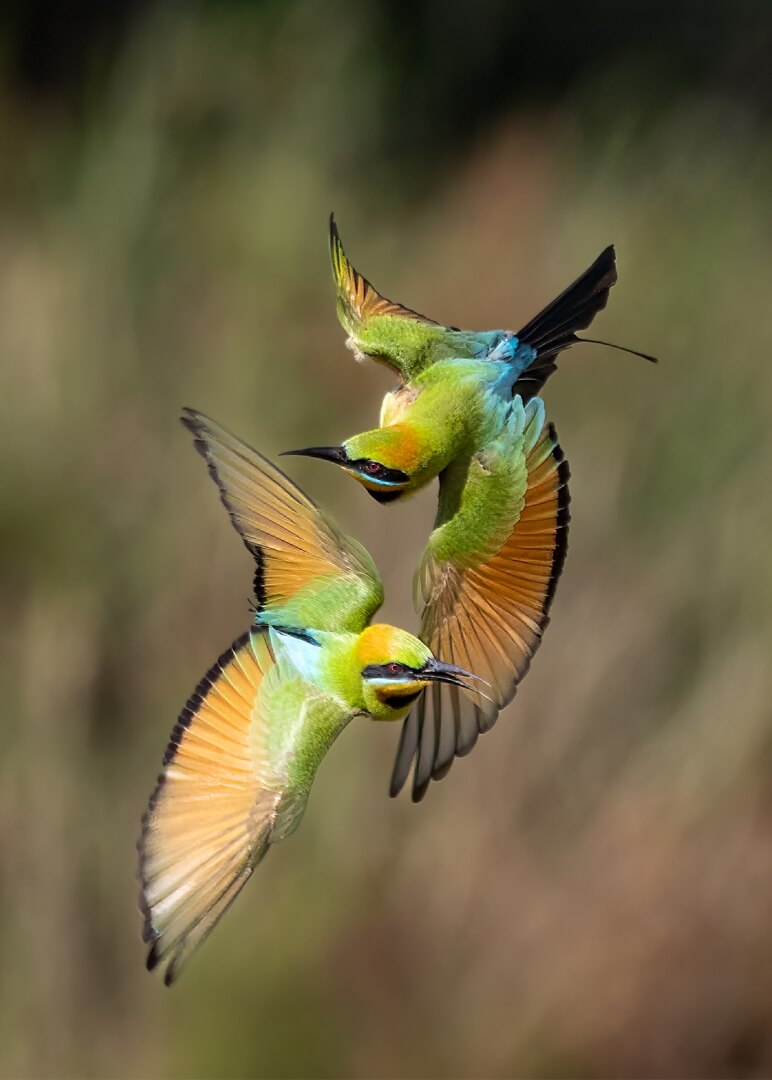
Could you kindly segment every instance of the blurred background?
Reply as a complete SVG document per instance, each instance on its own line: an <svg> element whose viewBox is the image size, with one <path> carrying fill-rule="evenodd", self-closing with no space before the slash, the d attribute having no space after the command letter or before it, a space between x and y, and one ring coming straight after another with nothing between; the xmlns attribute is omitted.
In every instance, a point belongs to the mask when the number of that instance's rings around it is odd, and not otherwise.
<svg viewBox="0 0 772 1080"><path fill-rule="evenodd" d="M772 499L772 16L765 2L535 3L274 2L59 4L28 0L0 12L0 687L4 704L0 764L0 1073L5 1077L756 1077L772 1073ZM420 807L386 797L398 729L353 723L323 765L301 831L272 852L237 904L171 992L143 969L133 845L176 713L213 659L247 626L251 566L177 417L183 404L205 410L269 455L293 446L334 442L374 424L389 372L353 364L335 317L325 235L333 208L351 259L386 293L447 323L517 328L614 241L620 277L594 334L658 354L660 367L589 345L566 353L544 396L573 470L570 551L544 644L512 707ZM289 471L373 552L387 582L386 618L415 629L409 583L433 517L435 492L384 510L328 466L293 460Z"/></svg>

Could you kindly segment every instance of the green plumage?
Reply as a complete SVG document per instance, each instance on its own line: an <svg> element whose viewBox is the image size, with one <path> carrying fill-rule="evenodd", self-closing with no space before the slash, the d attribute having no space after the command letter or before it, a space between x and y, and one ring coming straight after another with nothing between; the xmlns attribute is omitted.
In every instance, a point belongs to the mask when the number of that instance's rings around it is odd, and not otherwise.
<svg viewBox="0 0 772 1080"><path fill-rule="evenodd" d="M468 689L465 672L435 659L426 644L396 627L368 624L383 599L382 583L371 558L361 545L341 532L288 478L260 455L208 419L187 409L183 419L220 490L221 499L255 562L255 626L222 655L189 698L172 733L159 780L145 814L139 846L143 936L149 947L148 968L165 965L165 982L173 982L189 954L204 940L274 842L288 836L300 823L318 767L339 734L356 715L387 721L402 719L418 696L434 681L443 680Z"/></svg>
<svg viewBox="0 0 772 1080"><path fill-rule="evenodd" d="M354 353L393 367L402 382L384 398L378 428L355 435L336 447L314 447L298 452L336 462L381 503L407 497L438 476L440 483L437 517L416 577L416 595L423 596L422 636L437 652L453 657L491 682L495 690L491 704L466 706L452 688L444 705L439 688L417 702L417 714L406 721L391 790L398 791L415 759L414 798L420 798L430 777L445 776L453 755L467 753L479 733L493 725L499 708L510 700L540 640L565 556L568 518L567 466L537 393L555 366L558 353L580 341L576 331L587 327L605 305L616 278L614 248L607 248L579 278L519 331L466 331L440 324L381 295L346 259L336 226L331 221L330 248L338 314Z"/></svg>
<svg viewBox="0 0 772 1080"><path fill-rule="evenodd" d="M472 455L470 460L457 461L443 473L436 523L426 551L435 562L445 561L461 568L485 563L502 548L520 514L527 485L524 449L525 412L518 396L514 402L508 419L497 438Z"/></svg>
<svg viewBox="0 0 772 1080"><path fill-rule="evenodd" d="M263 682L255 706L264 727L267 755L284 790L308 794L319 765L337 737L358 711L356 704L330 692L331 688L320 685L324 680L322 675L312 681L300 675L286 651L280 644L276 650L277 662Z"/></svg>
<svg viewBox="0 0 772 1080"><path fill-rule="evenodd" d="M448 359L484 355L503 337L500 331L466 331L444 326L414 311L379 294L365 278L353 267L346 257L333 216L330 220L330 255L336 289L336 304L339 320L349 336L348 344L359 358L369 358L394 368L406 384L432 364Z"/></svg>

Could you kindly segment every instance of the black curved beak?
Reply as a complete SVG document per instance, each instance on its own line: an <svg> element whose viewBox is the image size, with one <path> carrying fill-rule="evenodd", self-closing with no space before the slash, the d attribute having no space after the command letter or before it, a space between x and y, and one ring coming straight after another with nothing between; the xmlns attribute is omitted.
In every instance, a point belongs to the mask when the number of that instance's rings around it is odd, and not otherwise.
<svg viewBox="0 0 772 1080"><path fill-rule="evenodd" d="M340 465L345 465L349 463L348 455L342 446L323 446L321 447L313 447L282 452L281 456L305 456L330 461Z"/></svg>
<svg viewBox="0 0 772 1080"><path fill-rule="evenodd" d="M488 686L485 680L462 668L455 665L445 663L432 657L420 671L421 676L430 680L449 684L465 689L472 689L463 679L475 680Z"/></svg>

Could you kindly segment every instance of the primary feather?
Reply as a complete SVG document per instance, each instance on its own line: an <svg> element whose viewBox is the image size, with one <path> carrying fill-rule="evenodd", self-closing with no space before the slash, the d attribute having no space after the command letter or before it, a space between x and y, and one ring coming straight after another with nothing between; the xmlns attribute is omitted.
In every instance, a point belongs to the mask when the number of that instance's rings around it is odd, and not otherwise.
<svg viewBox="0 0 772 1080"><path fill-rule="evenodd" d="M406 720L392 776L391 794L399 793L415 761L413 799L422 799L431 778L442 779L455 758L471 751L479 735L493 726L501 708L510 702L539 645L549 620L549 611L566 555L569 517L568 464L559 445L554 427L546 423L541 399L532 399L525 408L517 397L504 433L490 446L474 455L463 475L463 492L459 502L454 491L459 474L442 476L437 522L425 551L417 582L425 603L420 635L430 648L485 679L491 688L492 701L461 699L453 687L434 687Z"/></svg>
<svg viewBox="0 0 772 1080"><path fill-rule="evenodd" d="M272 844L292 833L302 819L313 774L327 749L355 713L304 682L282 657L281 647L271 643L268 628L257 628L241 636L205 675L182 711L163 760L163 768L143 819L140 843L141 909L144 917L143 938L149 946L147 967L165 966L165 984L174 982L188 956L202 943L241 890ZM309 776L308 783L298 782L299 770Z"/></svg>
<svg viewBox="0 0 772 1080"><path fill-rule="evenodd" d="M196 448L205 459L233 524L256 561L255 596L259 621L268 624L330 631L361 630L384 601L382 582L371 556L354 538L345 535L304 492L266 458L202 414L186 408L181 422L193 433Z"/></svg>

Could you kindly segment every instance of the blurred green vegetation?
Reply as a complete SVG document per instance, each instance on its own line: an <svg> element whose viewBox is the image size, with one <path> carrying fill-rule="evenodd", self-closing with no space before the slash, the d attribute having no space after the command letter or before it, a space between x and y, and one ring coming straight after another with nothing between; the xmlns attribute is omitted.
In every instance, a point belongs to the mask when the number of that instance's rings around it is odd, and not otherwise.
<svg viewBox="0 0 772 1080"><path fill-rule="evenodd" d="M152 9L137 21L81 112L9 91L0 99L0 518L4 748L0 763L0 1074L10 1077L435 1076L748 1076L772 1071L772 725L772 566L768 549L772 520L772 144L766 120L748 104L706 89L668 96L641 76L630 83L613 63L577 74L566 98L476 118L473 139L457 124L458 153L450 153L443 113L443 168L432 168L432 127L421 152L400 157L386 70L400 70L361 9L296 4ZM570 552L543 647L512 708L420 807L385 797L397 730L353 724L322 768L302 830L276 849L173 992L144 972L134 876L137 826L175 716L203 670L246 625L251 567L177 418L182 404L203 409L266 452L337 440L373 423L389 375L351 362L335 319L326 250L326 216L334 208L351 258L389 295L459 326L518 326L614 241L621 275L596 334L659 354L660 368L589 346L568 353L544 395L573 469ZM372 550L387 583L386 617L415 628L409 583L432 518L434 493L383 511L330 469L295 461L291 472Z"/></svg>

